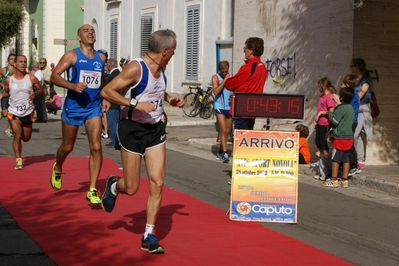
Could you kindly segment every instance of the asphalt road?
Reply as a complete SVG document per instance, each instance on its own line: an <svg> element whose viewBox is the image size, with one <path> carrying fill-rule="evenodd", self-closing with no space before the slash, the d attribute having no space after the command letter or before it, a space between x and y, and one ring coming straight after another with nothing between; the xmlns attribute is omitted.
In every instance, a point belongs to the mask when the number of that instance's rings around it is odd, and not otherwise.
<svg viewBox="0 0 399 266"><path fill-rule="evenodd" d="M399 231L397 227L399 219L398 208L384 202L399 200L379 192L353 188L346 191L340 190L326 189L314 184L312 180L300 175L298 209L298 223L294 225L265 223L264 226L324 250L357 265L399 265ZM227 181L231 173L231 164L224 164L216 160L212 152L217 151L218 147L214 146L209 150L191 146L187 140L191 138L203 138L216 137L214 126L186 126L184 127L167 127L167 157L166 186L173 188L217 207L225 212L229 207L229 188ZM54 156L57 148L61 141L60 120L51 118L48 123L34 124L34 131L31 141L23 146L23 156ZM72 156L85 156L89 155L86 136L79 134ZM0 155L13 156L11 145L11 139L0 133ZM113 149L104 147L108 140L103 139L103 153L120 165L121 162L119 152ZM6 122L3 118L0 122L0 128L4 130Z"/></svg>

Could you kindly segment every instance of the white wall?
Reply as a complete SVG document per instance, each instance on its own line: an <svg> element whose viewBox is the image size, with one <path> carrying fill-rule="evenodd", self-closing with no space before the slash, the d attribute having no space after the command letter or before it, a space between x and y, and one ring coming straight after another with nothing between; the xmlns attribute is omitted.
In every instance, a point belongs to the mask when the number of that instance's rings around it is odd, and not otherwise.
<svg viewBox="0 0 399 266"><path fill-rule="evenodd" d="M207 85L216 69L216 46L215 42L219 39L231 39L232 29L232 16L231 12L232 6L232 0L215 1L211 0L145 0L125 1L109 4L104 1L92 0L85 0L85 23L90 23L95 18L98 23L98 35L96 47L101 48L109 49L109 22L112 17L119 17L119 41L118 57L125 57L130 56L131 58L138 57L140 54L141 13L146 12L150 12L154 11L154 30L170 28L175 31L177 35L177 48L174 56L167 67L166 72L168 79L168 92L179 94L185 93L187 85L194 84ZM186 7L192 5L196 5L200 5L201 26L199 80L185 80L185 31Z"/></svg>

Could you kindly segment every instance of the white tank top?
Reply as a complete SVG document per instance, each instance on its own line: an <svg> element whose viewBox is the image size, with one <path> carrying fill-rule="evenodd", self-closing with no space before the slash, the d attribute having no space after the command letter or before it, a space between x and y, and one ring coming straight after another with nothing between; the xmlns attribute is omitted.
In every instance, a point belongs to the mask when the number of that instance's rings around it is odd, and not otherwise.
<svg viewBox="0 0 399 266"><path fill-rule="evenodd" d="M138 61L141 68L141 76L140 80L137 84L130 88L122 92L122 96L124 94L125 98L131 98L132 94L139 102L153 102L155 106L155 110L149 113L145 113L135 109L134 108L131 117L129 117L129 107L121 106L121 117L123 118L130 119L136 122L143 123L154 124L160 121L163 115L163 106L164 102L163 102L166 89L167 80L165 74L162 72L159 78L155 78L150 71L147 66L144 60L140 58L136 58L131 61Z"/></svg>
<svg viewBox="0 0 399 266"><path fill-rule="evenodd" d="M8 112L19 117L23 117L31 114L34 110L34 106L33 101L29 100L29 96L31 91L33 91L33 87L30 78L29 74L26 74L23 79L18 80L13 76L10 77L9 88L9 95L10 93Z"/></svg>

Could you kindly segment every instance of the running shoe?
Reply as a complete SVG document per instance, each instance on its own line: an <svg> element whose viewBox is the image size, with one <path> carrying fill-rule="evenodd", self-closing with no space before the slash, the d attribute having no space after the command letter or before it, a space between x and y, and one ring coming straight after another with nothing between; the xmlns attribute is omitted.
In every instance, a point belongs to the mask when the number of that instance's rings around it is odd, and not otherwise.
<svg viewBox="0 0 399 266"><path fill-rule="evenodd" d="M342 188L348 188L349 187L349 183L348 180L342 181L342 179L340 183Z"/></svg>
<svg viewBox="0 0 399 266"><path fill-rule="evenodd" d="M16 159L15 168L17 170L23 170L24 168L23 162L22 158L18 158Z"/></svg>
<svg viewBox="0 0 399 266"><path fill-rule="evenodd" d="M82 135L86 135L86 131L85 130L80 133Z"/></svg>
<svg viewBox="0 0 399 266"><path fill-rule="evenodd" d="M101 200L98 195L98 192L96 188L91 188L87 193L86 199L90 202L90 204L96 205L97 204L101 204Z"/></svg>
<svg viewBox="0 0 399 266"><path fill-rule="evenodd" d="M7 137L13 137L14 136L12 130L10 129L6 129L5 132L4 132Z"/></svg>
<svg viewBox="0 0 399 266"><path fill-rule="evenodd" d="M54 162L52 169L52 174L50 180L51 186L56 190L60 190L62 185L61 174L61 173L55 171L56 162Z"/></svg>
<svg viewBox="0 0 399 266"><path fill-rule="evenodd" d="M227 182L230 186L231 185L232 179L233 178L229 178Z"/></svg>
<svg viewBox="0 0 399 266"><path fill-rule="evenodd" d="M104 133L102 133L102 138L107 139L109 138L108 134Z"/></svg>
<svg viewBox="0 0 399 266"><path fill-rule="evenodd" d="M227 153L228 152L224 152L222 158L222 162L224 163L228 163L229 161L229 157Z"/></svg>
<svg viewBox="0 0 399 266"><path fill-rule="evenodd" d="M145 240L143 235L142 240L141 249L147 251L151 254L161 254L165 252L163 247L158 243L158 241L154 235L150 234L145 238Z"/></svg>
<svg viewBox="0 0 399 266"><path fill-rule="evenodd" d="M112 194L111 189L111 185L119 180L118 179L115 175L112 175L107 178L106 185L104 192L101 199L101 203L103 208L106 212L112 212L114 208L117 196Z"/></svg>
<svg viewBox="0 0 399 266"><path fill-rule="evenodd" d="M216 155L216 159L218 160L222 160L222 158L223 154L218 152Z"/></svg>
<svg viewBox="0 0 399 266"><path fill-rule="evenodd" d="M334 180L328 179L320 184L324 187L329 187L336 188L340 185L339 184L338 180Z"/></svg>
<svg viewBox="0 0 399 266"><path fill-rule="evenodd" d="M348 174L349 177L353 176L353 175L361 173L362 170L358 167L351 169L350 170Z"/></svg>

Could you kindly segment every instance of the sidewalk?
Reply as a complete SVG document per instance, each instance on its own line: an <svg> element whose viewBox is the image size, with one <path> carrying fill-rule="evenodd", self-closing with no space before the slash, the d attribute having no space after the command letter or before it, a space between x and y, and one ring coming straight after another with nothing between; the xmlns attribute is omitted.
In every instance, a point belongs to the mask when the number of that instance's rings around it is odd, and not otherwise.
<svg viewBox="0 0 399 266"><path fill-rule="evenodd" d="M359 187L364 186L373 189L379 190L389 194L389 195L399 197L399 165L366 165L366 168L362 169L362 173L352 176L350 179L351 184ZM181 110L169 106L164 109L168 116L168 126L179 126L202 125L214 125L216 120L211 118L206 120L197 117L193 118L185 116ZM210 151L212 146L219 145L216 139L217 134L215 129L215 138L195 139L189 139L189 144L198 148ZM299 165L299 175L303 174L313 177L314 173L308 165ZM233 145L229 143L228 146L230 153Z"/></svg>

